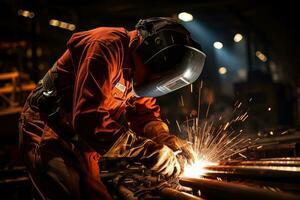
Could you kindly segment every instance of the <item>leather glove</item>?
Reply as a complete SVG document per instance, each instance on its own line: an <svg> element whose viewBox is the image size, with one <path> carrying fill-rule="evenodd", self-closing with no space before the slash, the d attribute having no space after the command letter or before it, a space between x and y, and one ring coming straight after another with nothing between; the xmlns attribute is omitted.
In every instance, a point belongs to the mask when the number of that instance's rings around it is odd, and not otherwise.
<svg viewBox="0 0 300 200"><path fill-rule="evenodd" d="M144 133L146 137L150 138L154 141L160 144L165 144L175 152L181 152L177 154L182 156L186 159L187 163L191 164L196 161L197 156L191 145L187 143L188 142L179 138L174 135L170 135L168 127L164 122L160 121L152 121L145 125L144 129Z"/></svg>
<svg viewBox="0 0 300 200"><path fill-rule="evenodd" d="M134 158L141 161L145 166L156 172L166 176L178 176L180 173L180 165L174 153L168 146L156 143L152 140L141 137L137 137L134 132L129 130L125 133L119 137L119 138L110 149L103 157L123 157Z"/></svg>

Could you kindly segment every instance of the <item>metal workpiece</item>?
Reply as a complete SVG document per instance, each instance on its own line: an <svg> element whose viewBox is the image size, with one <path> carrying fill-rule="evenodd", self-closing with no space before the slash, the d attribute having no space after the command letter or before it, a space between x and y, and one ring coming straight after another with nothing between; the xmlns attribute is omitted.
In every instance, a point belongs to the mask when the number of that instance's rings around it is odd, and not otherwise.
<svg viewBox="0 0 300 200"><path fill-rule="evenodd" d="M232 166L226 165L220 165L216 166L209 166L205 169L209 170L207 174L235 174L241 176L239 177L250 176L253 178L260 178L279 179L285 179L288 181L299 181L300 177L300 167L294 166L260 166L256 165L252 166L246 165L236 165Z"/></svg>
<svg viewBox="0 0 300 200"><path fill-rule="evenodd" d="M208 199L236 199L251 200L255 199L260 200L258 199L264 200L268 199L277 200L287 199L294 200L299 199L300 197L289 193L281 192L275 192L259 188L247 186L242 184L220 181L207 179L193 178L181 178L180 181L181 184L201 191L201 197Z"/></svg>
<svg viewBox="0 0 300 200"><path fill-rule="evenodd" d="M300 161L300 157L281 157L277 158L263 158L259 160L263 161Z"/></svg>
<svg viewBox="0 0 300 200"><path fill-rule="evenodd" d="M176 184L175 188L174 186L168 185L168 183L162 179L158 177L150 176L143 177L139 175L135 175L135 178L138 179L142 179L150 181L152 184L157 185L161 184L161 185L157 190L157 194L162 197L169 200L201 200L201 198L191 194L187 193L188 191L192 193L192 189L190 188L184 187L178 184Z"/></svg>
<svg viewBox="0 0 300 200"><path fill-rule="evenodd" d="M271 137L261 138L256 141L256 142L257 145L262 144L266 144L264 145L271 144L276 144L287 143L291 143L300 142L300 136L299 132L295 132L294 134L286 135L275 136Z"/></svg>
<svg viewBox="0 0 300 200"><path fill-rule="evenodd" d="M162 197L169 200L204 200L201 198L188 193L184 192L177 191L176 189L170 188L164 188L159 192Z"/></svg>
<svg viewBox="0 0 300 200"><path fill-rule="evenodd" d="M182 177L178 178L172 177L165 177L153 172L152 171L137 163L133 165L129 165L125 161L122 168L101 172L101 179L104 181L113 180L113 186L121 198L128 200L150 199L175 200L224 199L298 199L300 185L299 181L300 175L300 161L298 157L268 158L257 160L228 160L219 162L218 164L205 166L205 172L201 178L192 178ZM193 170L202 170L194 168Z"/></svg>
<svg viewBox="0 0 300 200"><path fill-rule="evenodd" d="M222 165L229 165L236 166L234 165L252 166L287 166L296 167L300 167L300 160L283 160L277 159L279 160L274 159L272 160L266 160L248 161L230 161L219 163Z"/></svg>
<svg viewBox="0 0 300 200"><path fill-rule="evenodd" d="M129 200L141 200L139 199L147 200L151 200L155 199L162 200L201 200L201 198L192 194L192 188L185 187L180 185L178 178L173 177L171 178L167 178L156 173L154 174L149 170L141 168L140 170L134 166L123 170L114 172L110 171L103 171L101 175L101 179L107 184L111 185L116 193L116 195L122 199Z"/></svg>

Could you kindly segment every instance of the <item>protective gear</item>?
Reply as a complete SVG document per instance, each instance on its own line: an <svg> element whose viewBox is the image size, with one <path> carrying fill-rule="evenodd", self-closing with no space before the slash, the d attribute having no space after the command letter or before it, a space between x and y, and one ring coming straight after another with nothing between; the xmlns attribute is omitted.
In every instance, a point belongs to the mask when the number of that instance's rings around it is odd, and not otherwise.
<svg viewBox="0 0 300 200"><path fill-rule="evenodd" d="M170 136L168 127L164 122L160 121L154 121L150 122L144 126L144 135L147 137L151 138L156 142L160 144L165 144L175 152L178 152L178 156L183 156L186 160L188 163L192 163L196 161L196 154L193 149L192 146L185 141L173 135L171 135Z"/></svg>
<svg viewBox="0 0 300 200"><path fill-rule="evenodd" d="M129 130L126 133L119 137L119 138L109 151L103 157L121 157L134 158L134 159L142 162L146 166L152 170L162 174L166 176L178 176L180 173L180 165L173 151L169 147L165 145L159 144L149 139L141 137L137 137L133 131Z"/></svg>
<svg viewBox="0 0 300 200"><path fill-rule="evenodd" d="M72 199L76 200L83 199L99 199L110 200L112 199L105 186L100 180L98 160L99 160L99 154L86 147L81 145L75 147L74 144L68 142L61 139L41 140L41 136L46 137L51 133L55 134L53 130L48 126L46 122L41 119L40 113L35 111L30 108L27 101L25 104L20 120L20 136L21 148L20 148L24 162L30 175L35 187L44 198L40 199Z"/></svg>
<svg viewBox="0 0 300 200"><path fill-rule="evenodd" d="M171 148L174 152L175 151L179 152L179 155L181 155L186 159L189 164L194 163L196 160L196 154L191 145L186 142L186 141L179 138L173 135L163 135L153 139L155 141L159 141L164 144Z"/></svg>
<svg viewBox="0 0 300 200"><path fill-rule="evenodd" d="M67 44L68 48L49 71L45 79L49 78L50 82L45 81L46 85L39 84L29 97L21 115L20 126L20 140L21 152L24 157L25 163L29 171L35 179L39 179L38 184L41 190L54 189L51 193L50 199L60 199L62 193L58 188L67 188L65 195L79 194L83 199L110 199L105 187L101 182L97 160L87 158L96 153L105 153L122 133L122 126L131 123L131 128L136 132L141 132L147 122L160 119L160 109L154 98L135 98L132 92L131 77L131 70L133 66L131 55L137 44L133 42L138 36L137 31L129 32L123 28L115 28L101 27L91 30L75 33ZM58 151L56 156L49 158L52 149L47 145L43 145L43 155L39 150L42 144L54 143L60 140L66 142L74 152L76 158L80 154L86 157L75 162L69 167L68 161L70 156L69 152ZM53 127L52 120L49 120L49 114L58 112L53 108L60 108L64 112L59 112L59 119L65 126L58 125L61 131L57 132ZM79 136L78 143L83 141L89 144L87 148L82 148L73 141L64 138L69 138L67 125ZM58 95L58 101L45 101L43 92L52 91L52 83ZM39 176L40 171L47 175L48 171L58 178L54 181L48 181ZM44 159L47 163L38 170L36 159ZM49 113L40 108L41 104L51 109ZM72 181L74 177L79 177L79 180L89 180L87 185L83 181ZM49 167L47 162L59 161ZM58 107L53 106L50 102L59 103ZM59 166L66 161L67 168ZM126 122L122 124L126 112ZM79 166L83 166L84 170L79 170ZM86 196L87 192L94 197ZM77 199L69 197L65 199ZM51 93L45 95L55 94Z"/></svg>
<svg viewBox="0 0 300 200"><path fill-rule="evenodd" d="M144 70L147 75L144 79L138 81L135 76L133 80L133 90L137 96L142 96L155 97L163 95L178 89L194 82L200 75L202 71L206 55L201 51L201 47L195 42L192 39L189 32L180 24L174 20L167 18L156 17L144 20L140 20L136 27L143 39L143 41L136 50L134 55L135 59L140 59L143 64Z"/></svg>
<svg viewBox="0 0 300 200"><path fill-rule="evenodd" d="M128 31L123 28L117 28L102 27L91 30L75 33L68 42L68 48L49 71L43 80L46 85L40 85L36 88L31 96L35 96L39 95L43 97L43 92L52 90L54 87L59 97L53 101L55 105L50 105L50 101L46 101L43 104L38 97L29 98L31 108L34 108L34 111L39 112L39 105L43 105L51 111L45 115L57 116L65 125L59 124L60 128L66 130L59 133L45 133L41 139L48 140L56 139L59 134L59 138L69 138L70 131L66 131L70 127L75 130L77 134L89 142L94 149L101 153L105 153L122 133L120 130L127 122L131 124L130 128L137 132L141 132L145 124L150 121L160 119L160 108L156 103L155 98L136 98L132 92L131 75L131 70L134 64L131 59L131 54L138 44L133 42L138 36L137 31ZM53 114L57 111L57 107L59 111L59 115ZM48 119L43 118L46 122L53 121ZM37 98L37 101L30 101ZM32 134L27 137L34 137ZM64 113L60 112L62 109Z"/></svg>

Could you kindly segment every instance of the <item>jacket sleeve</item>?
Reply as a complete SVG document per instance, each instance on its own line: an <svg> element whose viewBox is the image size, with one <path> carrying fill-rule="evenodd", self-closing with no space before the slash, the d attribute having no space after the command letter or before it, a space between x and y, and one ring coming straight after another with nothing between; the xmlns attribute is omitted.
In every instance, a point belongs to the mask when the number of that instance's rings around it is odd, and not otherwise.
<svg viewBox="0 0 300 200"><path fill-rule="evenodd" d="M89 44L79 53L73 52L73 60L78 59L75 71L72 119L73 126L78 135L86 141L93 148L100 153L104 153L114 142L116 139L121 127L117 122L112 119L109 113L109 106L108 95L111 95L111 72L113 67L115 67L116 62L110 53L110 50L98 42Z"/></svg>
<svg viewBox="0 0 300 200"><path fill-rule="evenodd" d="M130 124L131 128L138 134L151 139L157 136L157 134L161 134L162 127L165 131L163 132L168 132L168 126L161 120L160 113L160 108L156 103L156 98L144 97L142 98L136 98L133 104L133 106L131 106L127 109L126 116L127 119ZM159 127L160 127L160 130L149 129L149 128L145 129L145 127L149 127L148 124L154 124Z"/></svg>

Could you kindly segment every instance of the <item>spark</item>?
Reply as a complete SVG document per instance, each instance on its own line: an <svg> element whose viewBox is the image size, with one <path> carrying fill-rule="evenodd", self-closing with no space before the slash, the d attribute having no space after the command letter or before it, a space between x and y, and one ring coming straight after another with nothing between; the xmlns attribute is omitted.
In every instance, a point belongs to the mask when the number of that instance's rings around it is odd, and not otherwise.
<svg viewBox="0 0 300 200"><path fill-rule="evenodd" d="M283 135L287 133L288 133L288 131L284 131L280 134Z"/></svg>
<svg viewBox="0 0 300 200"><path fill-rule="evenodd" d="M166 122L169 124L171 124L169 120L166 118Z"/></svg>
<svg viewBox="0 0 300 200"><path fill-rule="evenodd" d="M246 156L241 153L239 153L240 156L244 158L248 158Z"/></svg>
<svg viewBox="0 0 300 200"><path fill-rule="evenodd" d="M228 121L222 122L223 116L216 116L214 120L209 121L208 118L210 107L210 102L206 111L204 111L206 119L199 119L200 114L201 90L204 84L201 82L198 95L198 113L196 118L186 118L186 121L182 125L182 129L181 128L177 120L176 123L180 132L183 129L183 131L187 133L187 139L191 144L197 156L196 162L192 164L185 164L184 172L182 176L187 177L202 177L207 172L206 167L213 165L218 165L219 162L238 157L244 159L248 158L243 153L253 146L260 148L255 145L255 140L253 141L249 138L244 136L246 132L242 129L232 130L231 124L238 121L243 122L248 118L248 111L243 110L243 103L239 101L235 102L232 119Z"/></svg>
<svg viewBox="0 0 300 200"><path fill-rule="evenodd" d="M229 122L227 122L223 130L226 130L229 125Z"/></svg>
<svg viewBox="0 0 300 200"><path fill-rule="evenodd" d="M238 108L240 108L242 104L242 103L241 101L237 107Z"/></svg>
<svg viewBox="0 0 300 200"><path fill-rule="evenodd" d="M184 100L182 94L180 97L181 101L181 104L184 108Z"/></svg>
<svg viewBox="0 0 300 200"><path fill-rule="evenodd" d="M181 131L181 129L178 121L176 119L176 123L179 130L180 133Z"/></svg>
<svg viewBox="0 0 300 200"><path fill-rule="evenodd" d="M200 84L198 96L198 114L197 112L198 116L197 114L199 120L200 118L200 110L201 96L201 92L203 85L203 81L201 81Z"/></svg>

